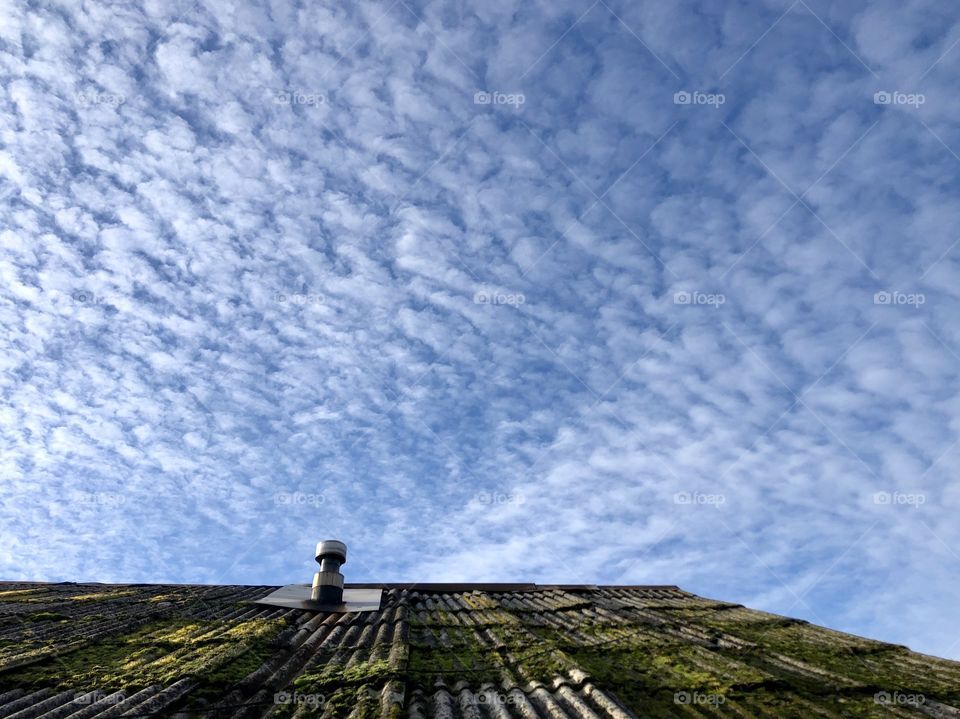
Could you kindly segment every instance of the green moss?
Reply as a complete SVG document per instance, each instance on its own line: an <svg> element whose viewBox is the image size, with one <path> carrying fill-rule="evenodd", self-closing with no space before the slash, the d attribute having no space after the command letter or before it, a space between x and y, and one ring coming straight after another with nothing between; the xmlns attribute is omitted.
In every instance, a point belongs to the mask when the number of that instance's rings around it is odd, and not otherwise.
<svg viewBox="0 0 960 719"><path fill-rule="evenodd" d="M317 716L321 714L332 719L345 719L351 716L355 719L372 719L379 716L379 693L370 687L346 687L335 690L324 698L324 702L319 708L311 709L308 714Z"/></svg>
<svg viewBox="0 0 960 719"><path fill-rule="evenodd" d="M719 638L724 633L757 643L757 648L737 649L727 645L702 645L651 626L624 635L624 627L596 624L579 626L575 638L557 630L529 629L565 651L599 686L613 693L637 714L653 717L679 716L687 709L677 704L677 693L710 697L727 705L727 713L740 713L732 707L751 707L743 713L795 718L810 716L810 705L825 708L828 716L870 717L889 716L889 710L872 699L877 691L923 694L929 698L949 699L957 694L955 664L946 668L945 676L953 677L953 684L929 670L938 660L924 660L921 671L907 665L908 652L902 648L844 635L803 622L732 607L718 607L708 609L670 609L663 618L703 629L708 637ZM776 661L778 654L839 675L837 682ZM583 641L584 634L592 639L595 647ZM839 677L861 683L852 686Z"/></svg>
<svg viewBox="0 0 960 719"><path fill-rule="evenodd" d="M797 621L714 602L648 602L643 614L582 611L589 603L581 594L553 611L506 609L488 595L476 593L463 597L470 609L403 610L409 626L399 628L390 645L373 647L374 660L348 665L338 663L349 647L336 646L316 660L315 669L295 679L289 693L311 698L310 703L277 705L275 717L290 717L302 706L308 714L331 719L380 716L381 690L387 686L432 694L439 679L451 687L465 678L475 692L486 682L500 684L504 670L523 681L553 682L559 676L574 681L580 668L596 687L616 697L639 716L656 718L711 713L710 707L680 706L677 692L720 698L725 706L715 713L732 716L808 717L823 708L823 716L876 717L889 715L889 709L872 701L876 691L916 693L954 705L960 700L960 673L956 664L908 653L905 648L851 637ZM129 596L135 592L85 587L68 586L53 593L43 588L0 592L0 601L18 602L18 616L0 617L2 629L16 628L17 642L0 642L0 663L38 657L38 663L0 672L0 687L98 688L135 690L151 684L169 685L184 677L196 681L186 711L209 707L276 652L275 639L288 623L282 620L219 621L188 619L155 621L128 635L100 640L51 659L43 654L81 640L90 623L110 618L115 606L107 601ZM225 610L247 605L233 594L201 599L170 586L162 595L139 592L147 616L161 617L156 602L191 602L189 612L210 602ZM777 660L780 654L860 683L836 682ZM52 626L60 636L49 640L37 638ZM742 645L722 641L724 633L748 641ZM60 627L72 612L84 614ZM650 622L651 614L659 615L665 623ZM560 626L549 617L564 617ZM42 607L21 602L45 602Z"/></svg>
<svg viewBox="0 0 960 719"><path fill-rule="evenodd" d="M373 681L385 681L394 674L387 660L378 661L357 663L349 667L343 667L333 664L326 664L321 671L303 674L295 680L294 685L297 690L307 693L322 693L326 689L343 685L358 685Z"/></svg>
<svg viewBox="0 0 960 719"><path fill-rule="evenodd" d="M615 695L639 716L674 717L690 713L680 697L707 697L707 705L698 709L711 712L709 701L728 707L720 713L798 718L810 716L811 706L824 707L828 717L884 717L889 710L872 699L876 692L924 693L930 698L951 699L958 693L955 664L946 666L940 677L934 672L924 680L904 661L908 655L903 648L854 638L800 621L747 610L736 605L704 601L695 607L665 606L657 608L668 624L606 622L594 615L563 629L545 625L537 612L497 609L507 621L478 627L461 625L462 615L438 610L420 615L420 620L411 623L409 664L405 673L408 688L420 687L429 693L438 679L451 683L466 678L475 689L487 681L498 683L500 670L508 668L522 680L548 682L581 668L596 686ZM862 683L852 687L772 661L775 654L782 654ZM759 644L757 648L742 648L721 641L725 633ZM701 639L680 631L695 626ZM572 612L582 608L578 602L560 610ZM927 657L920 666L927 669L937 662Z"/></svg>
<svg viewBox="0 0 960 719"><path fill-rule="evenodd" d="M169 602L179 600L181 597L177 594L163 594L159 595L156 595L146 600L149 602L155 603L162 602Z"/></svg>
<svg viewBox="0 0 960 719"><path fill-rule="evenodd" d="M474 629L457 625L425 623L416 623L411 626L409 654L407 672L412 682L430 687L437 678L456 675L468 675L474 682L497 681L499 677L498 667L502 664L502 658L493 647L488 646L480 641Z"/></svg>
<svg viewBox="0 0 960 719"><path fill-rule="evenodd" d="M59 621L68 620L69 616L54 612L45 611L24 615L23 618L27 621L33 622L48 621Z"/></svg>
<svg viewBox="0 0 960 719"><path fill-rule="evenodd" d="M283 716L291 716L298 707L297 701L306 702L305 707L308 715L340 718L349 716L356 710L355 719L380 717L380 691L387 682L398 677L386 660L377 661L359 663L347 668L328 664L319 672L304 674L295 679L291 693L292 701L290 705L284 705L279 714Z"/></svg>
<svg viewBox="0 0 960 719"><path fill-rule="evenodd" d="M48 589L42 588L37 589L9 590L0 592L0 602L42 602L56 597L50 593Z"/></svg>
<svg viewBox="0 0 960 719"><path fill-rule="evenodd" d="M185 677L193 677L210 689L224 688L252 672L271 652L270 641L283 627L282 621L257 619L231 626L223 622L174 620L153 623L130 635L107 639L2 675L4 685L32 687L44 686L64 689L77 686L91 686L108 691L123 689L137 690L156 683L166 686Z"/></svg>
<svg viewBox="0 0 960 719"><path fill-rule="evenodd" d="M131 596L135 596L137 592L131 591L116 591L112 592L102 592L71 596L65 599L81 602L97 602L108 601L119 598Z"/></svg>
<svg viewBox="0 0 960 719"><path fill-rule="evenodd" d="M462 601L473 610L496 609L500 609L500 604L485 594L472 592L461 596Z"/></svg>
<svg viewBox="0 0 960 719"><path fill-rule="evenodd" d="M51 641L23 641L15 643L3 643L0 647L0 668L10 663L27 661L47 655L56 648L56 644Z"/></svg>
<svg viewBox="0 0 960 719"><path fill-rule="evenodd" d="M905 647L854 637L796 620L743 610L735 621L724 620L723 631L758 644L756 649L740 653L744 661L780 674L786 671L772 657L779 654L871 688L946 696L956 696L960 688L955 683L936 676L930 669L935 659L926 660L918 669L905 661L912 655ZM805 690L816 690L819 685L830 684L829 680L803 676L799 670L791 682ZM956 668L951 668L951 674L956 677ZM716 622L705 616L704 621Z"/></svg>

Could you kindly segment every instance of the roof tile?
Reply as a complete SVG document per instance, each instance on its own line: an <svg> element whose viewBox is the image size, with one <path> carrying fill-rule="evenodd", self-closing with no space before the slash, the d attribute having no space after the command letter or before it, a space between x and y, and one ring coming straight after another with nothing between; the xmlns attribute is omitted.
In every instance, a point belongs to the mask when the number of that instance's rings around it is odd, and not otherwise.
<svg viewBox="0 0 960 719"><path fill-rule="evenodd" d="M622 587L507 585L385 585L380 611L331 615L253 605L273 587L0 583L0 719L104 719L114 717L202 716L207 717L303 717L499 719L559 717L601 719L688 716L792 717L955 716L960 700L960 664L728 603L697 597L675 587Z"/></svg>

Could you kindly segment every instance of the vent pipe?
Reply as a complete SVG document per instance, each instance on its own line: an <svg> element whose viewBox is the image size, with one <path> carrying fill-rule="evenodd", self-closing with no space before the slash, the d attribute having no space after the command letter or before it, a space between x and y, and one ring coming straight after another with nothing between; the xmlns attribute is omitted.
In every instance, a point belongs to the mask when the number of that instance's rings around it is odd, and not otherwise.
<svg viewBox="0 0 960 719"><path fill-rule="evenodd" d="M343 542L336 540L324 540L316 544L315 558L320 565L314 576L312 586L307 584L291 584L277 589L255 602L261 605L329 613L344 613L377 611L381 604L383 589L376 585L369 585L344 589L344 578L340 571L340 566L346 562L347 548Z"/></svg>
<svg viewBox="0 0 960 719"><path fill-rule="evenodd" d="M320 565L319 571L314 575L311 593L311 600L326 605L338 605L343 603L343 596L344 578L340 570L341 565L346 563L347 547L343 542L336 540L323 540L316 545L315 559Z"/></svg>

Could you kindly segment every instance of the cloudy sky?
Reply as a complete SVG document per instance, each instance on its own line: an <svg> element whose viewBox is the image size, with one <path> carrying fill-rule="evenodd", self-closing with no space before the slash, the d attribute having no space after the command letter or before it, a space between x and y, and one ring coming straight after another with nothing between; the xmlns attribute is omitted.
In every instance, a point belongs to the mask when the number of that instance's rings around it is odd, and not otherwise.
<svg viewBox="0 0 960 719"><path fill-rule="evenodd" d="M349 544L348 581L511 581L666 584L957 658L960 644L947 628L960 622L960 446L960 86L960 8L949 2L785 0L725 2L375 0L348 4L171 0L20 3L4 0L0 25L0 384L0 579L270 583L309 582L317 539L337 537Z"/></svg>

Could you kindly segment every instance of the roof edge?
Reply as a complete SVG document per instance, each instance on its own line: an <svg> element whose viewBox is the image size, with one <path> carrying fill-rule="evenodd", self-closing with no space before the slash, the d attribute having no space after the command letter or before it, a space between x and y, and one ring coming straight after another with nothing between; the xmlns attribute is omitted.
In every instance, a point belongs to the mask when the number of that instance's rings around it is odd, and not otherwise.
<svg viewBox="0 0 960 719"><path fill-rule="evenodd" d="M477 591L500 592L528 592L553 589L573 592L617 589L630 590L659 590L678 591L687 594L692 594L675 585L632 585L501 583L479 582L475 583L453 582L416 582L374 583L345 583L344 588L365 589L383 589L414 590L428 592L454 592ZM121 586L138 587L157 586L210 587L231 586L257 588L268 588L274 585L260 584L216 584L159 582L149 583L82 581L75 582L65 581L56 582L27 580L0 580L0 586L28 584L32 585Z"/></svg>

